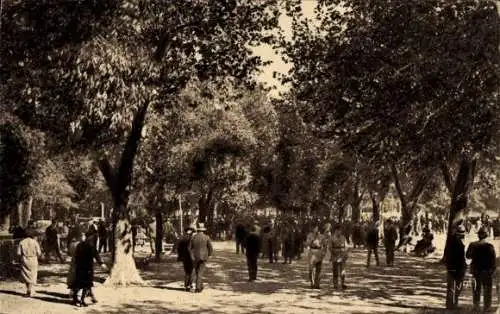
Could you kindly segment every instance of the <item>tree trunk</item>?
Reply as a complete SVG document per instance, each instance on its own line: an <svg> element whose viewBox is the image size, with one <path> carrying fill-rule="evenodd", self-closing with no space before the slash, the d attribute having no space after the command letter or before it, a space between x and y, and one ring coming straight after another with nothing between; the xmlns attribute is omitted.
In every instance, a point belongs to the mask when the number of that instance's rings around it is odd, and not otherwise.
<svg viewBox="0 0 500 314"><path fill-rule="evenodd" d="M444 263L448 248L449 238L453 231L456 222L455 219L466 209L470 192L472 188L475 175L476 165L477 161L474 159L471 160L463 156L460 166L459 171L454 184L451 201L447 234L447 238L444 253L442 260Z"/></svg>
<svg viewBox="0 0 500 314"><path fill-rule="evenodd" d="M23 207L23 222L27 225L31 218L32 214L32 210L33 196L29 196L28 200L27 201L26 206Z"/></svg>
<svg viewBox="0 0 500 314"><path fill-rule="evenodd" d="M115 244L114 263L112 267L110 276L107 279L104 284L113 286L120 285L125 286L131 284L142 284L143 282L137 270L132 251L132 238L131 225L128 218L120 218L115 225L115 235L114 233Z"/></svg>
<svg viewBox="0 0 500 314"><path fill-rule="evenodd" d="M209 209L211 202L212 204L213 193L213 189L210 188L206 196L202 196L200 199L198 203L199 207L199 215L198 222L205 223L206 225L209 213Z"/></svg>
<svg viewBox="0 0 500 314"><path fill-rule="evenodd" d="M138 273L133 256L131 226L128 217L128 203L130 192L129 190L132 179L134 158L135 158L140 143L142 131L149 103L145 103L139 109L134 118L131 131L128 137L118 165L118 169L114 169L107 159L100 159L99 166L101 171L111 192L114 204L113 217L113 230L114 242L112 255L113 257L113 264L110 275L106 281L107 285L125 285L143 282Z"/></svg>
<svg viewBox="0 0 500 314"><path fill-rule="evenodd" d="M156 220L156 231L155 252L155 257L156 261L160 261L163 248L163 237L164 233L163 226L163 215L160 209L157 209L155 216Z"/></svg>
<svg viewBox="0 0 500 314"><path fill-rule="evenodd" d="M353 202L351 203L352 213L352 222L354 223L358 223L360 222L361 214L360 202Z"/></svg>
<svg viewBox="0 0 500 314"><path fill-rule="evenodd" d="M393 177L398 195L400 199L402 216L401 217L400 227L399 232L400 234L398 247L402 245L405 237L410 234L414 216L414 213L418 200L431 176L430 177L430 173L425 173L420 175L417 181L414 185L408 199L404 192L400 182L398 173L395 165L392 163L391 168Z"/></svg>
<svg viewBox="0 0 500 314"><path fill-rule="evenodd" d="M376 197L373 193L371 193L372 209L372 220L375 222L380 220L380 204Z"/></svg>
<svg viewBox="0 0 500 314"><path fill-rule="evenodd" d="M23 219L23 209L24 205L22 201L20 201L17 206L17 224L25 229L26 225Z"/></svg>

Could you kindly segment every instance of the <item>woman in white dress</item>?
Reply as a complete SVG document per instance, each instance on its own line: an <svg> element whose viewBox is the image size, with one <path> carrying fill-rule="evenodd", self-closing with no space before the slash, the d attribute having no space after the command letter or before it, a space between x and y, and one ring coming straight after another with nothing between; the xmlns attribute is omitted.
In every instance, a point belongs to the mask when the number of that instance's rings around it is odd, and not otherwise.
<svg viewBox="0 0 500 314"><path fill-rule="evenodd" d="M21 279L26 285L27 290L26 294L29 298L32 295L33 287L37 282L38 263L38 259L41 255L41 251L40 246L36 240L33 237L32 231L28 230L28 233L24 239L20 242L17 250L17 254L20 258L21 268Z"/></svg>

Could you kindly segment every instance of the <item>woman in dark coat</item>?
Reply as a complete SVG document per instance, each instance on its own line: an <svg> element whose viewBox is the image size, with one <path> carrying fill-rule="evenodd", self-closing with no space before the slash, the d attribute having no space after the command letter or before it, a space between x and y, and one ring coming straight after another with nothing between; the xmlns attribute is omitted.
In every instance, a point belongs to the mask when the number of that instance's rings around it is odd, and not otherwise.
<svg viewBox="0 0 500 314"><path fill-rule="evenodd" d="M74 267L74 276L72 281L68 287L73 291L73 304L76 305L87 306L84 300L86 296L91 296L93 304L97 302L92 291L94 275L94 259L104 268L106 269L106 265L102 263L96 248L92 243L93 238L87 233L85 236L85 241L81 241L77 246L75 250L73 259ZM78 303L77 296L79 290L82 290L82 293L80 303Z"/></svg>

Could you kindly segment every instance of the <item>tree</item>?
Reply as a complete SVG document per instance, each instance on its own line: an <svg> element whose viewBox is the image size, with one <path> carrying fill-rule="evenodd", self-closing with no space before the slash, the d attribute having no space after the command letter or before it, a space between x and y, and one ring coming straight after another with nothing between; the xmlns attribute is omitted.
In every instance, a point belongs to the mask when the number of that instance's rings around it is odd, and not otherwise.
<svg viewBox="0 0 500 314"><path fill-rule="evenodd" d="M9 216L14 212L14 208L19 208L20 204L28 198L33 182L36 178L36 174L38 163L38 156L34 151L36 140L40 140L40 138L33 138L40 134L33 132L21 124L13 117L6 117L0 126L0 218L4 219ZM22 214L18 214L18 224L23 224Z"/></svg>
<svg viewBox="0 0 500 314"><path fill-rule="evenodd" d="M498 11L493 1L459 1L449 2L432 0L395 2L381 0L368 2L345 1L340 8L340 1L319 1L315 23L309 22L293 7L300 5L293 1L291 10L294 32L292 40L282 45L287 57L294 62L289 78L292 84L292 92L303 102L302 115L315 126L321 136L338 138L346 149L354 151L374 164L384 165L390 169L415 159L413 171L425 173L445 161L457 160L459 171L453 183L453 195L450 206L450 228L456 216L465 209L475 172L478 157L491 153L497 131L496 123L499 111L498 92L500 81L500 32ZM408 210L403 219L410 220Z"/></svg>
<svg viewBox="0 0 500 314"><path fill-rule="evenodd" d="M61 140L63 151L68 144L86 150L90 149L98 151L103 145L124 144L123 152L114 167L106 155L100 162L100 167L112 195L114 206L113 224L117 226L114 256L115 260L108 283L125 283L140 281L133 261L127 207L133 168L147 114L151 109L159 112L168 111L172 97L195 75L202 79L228 75L250 84L252 74L264 61L253 55L249 46L273 39L266 32L277 25L278 11L273 0L254 2L245 1L185 0L144 2L139 0L102 2L88 1L73 3L53 3L49 1L10 2L5 6L2 18L2 54L8 62L2 63L1 82L7 84L9 112L13 112L28 124L44 130Z"/></svg>
<svg viewBox="0 0 500 314"><path fill-rule="evenodd" d="M214 210L218 203L230 197L237 197L241 191L248 190L252 178L251 167L260 156L261 151L273 146L275 119L276 114L264 91L260 88L251 90L227 80L220 82L208 81L202 82L194 80L180 93L171 112L172 116L167 120L157 120L150 132L158 132L147 137L145 144L147 145L143 151L148 157L144 159L154 176L150 180L156 180L160 188L172 198L189 190L200 194L198 205L199 221L208 223L208 230L212 230Z"/></svg>

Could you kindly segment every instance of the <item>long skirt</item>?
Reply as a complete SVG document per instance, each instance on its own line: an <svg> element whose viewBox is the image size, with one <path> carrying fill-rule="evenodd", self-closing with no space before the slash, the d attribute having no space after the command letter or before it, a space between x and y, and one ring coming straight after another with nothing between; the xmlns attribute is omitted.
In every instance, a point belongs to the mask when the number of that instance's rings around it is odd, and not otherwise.
<svg viewBox="0 0 500 314"><path fill-rule="evenodd" d="M24 257L23 255L21 262L21 278L24 283L29 284L36 284L37 282L38 265L38 261L37 257Z"/></svg>

